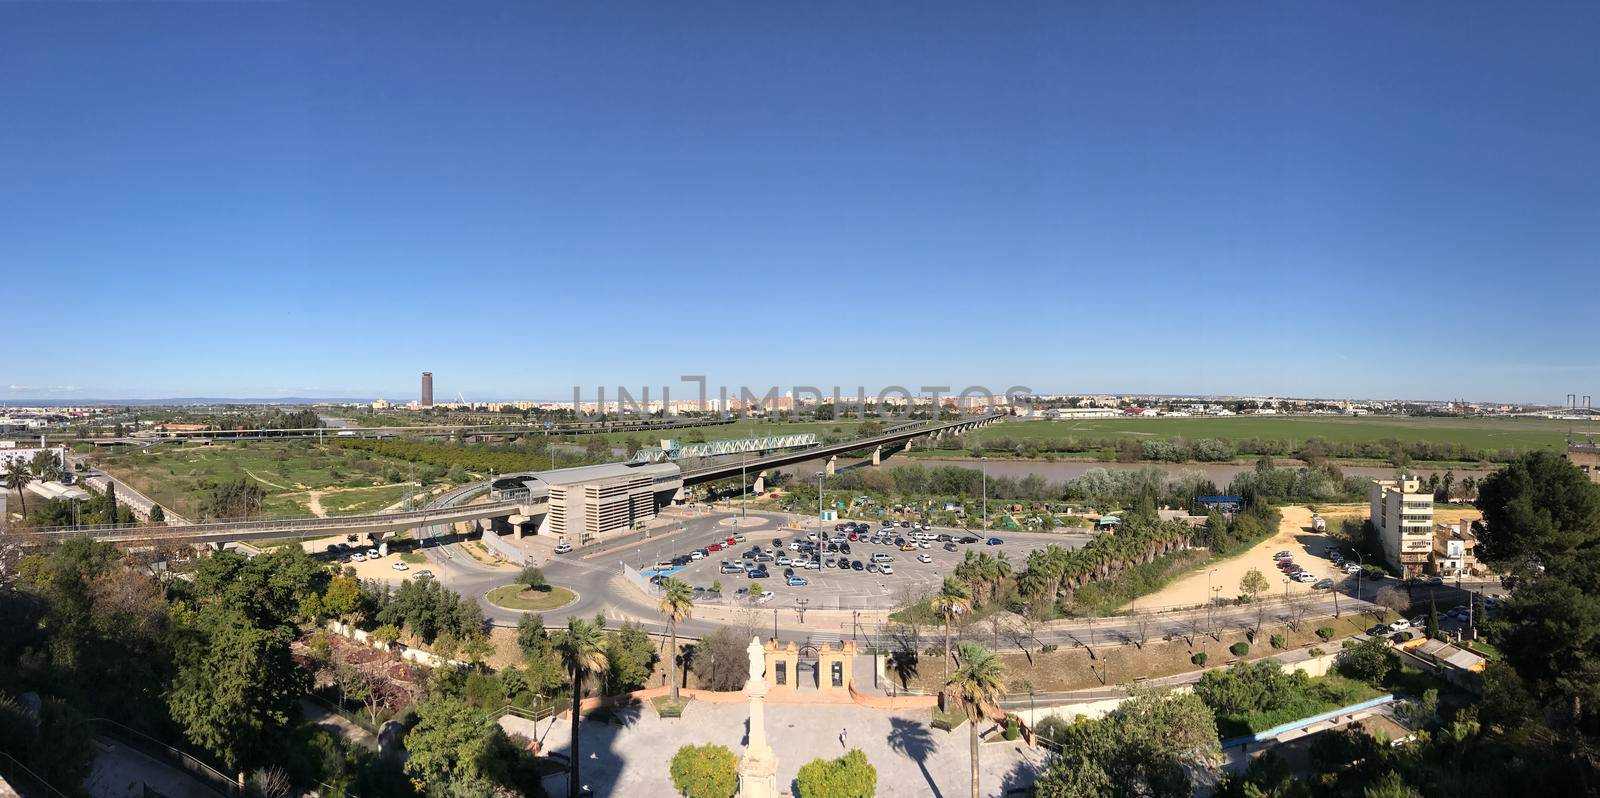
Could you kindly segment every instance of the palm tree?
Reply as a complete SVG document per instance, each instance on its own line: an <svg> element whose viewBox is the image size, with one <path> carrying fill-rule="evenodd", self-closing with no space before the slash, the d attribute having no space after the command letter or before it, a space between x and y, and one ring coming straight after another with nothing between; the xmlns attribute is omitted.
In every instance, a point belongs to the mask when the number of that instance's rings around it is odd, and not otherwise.
<svg viewBox="0 0 1600 798"><path fill-rule="evenodd" d="M1005 693L1004 680L1004 665L995 654L982 646L972 643L961 643L957 670L946 681L946 692L959 702L968 721L972 798L979 797L979 747L978 722L984 718L1003 715L999 702Z"/></svg>
<svg viewBox="0 0 1600 798"><path fill-rule="evenodd" d="M6 487L17 492L23 515L26 516L26 503L23 491L34 480L32 475L22 460L13 460L8 463L9 469L7 473L5 483Z"/></svg>
<svg viewBox="0 0 1600 798"><path fill-rule="evenodd" d="M605 669L609 665L604 650L604 634L599 625L591 621L571 616L557 647L563 662L572 678L571 750L568 798L576 798L579 794L581 760L579 730L582 687L585 676Z"/></svg>
<svg viewBox="0 0 1600 798"><path fill-rule="evenodd" d="M658 605L658 610L667 620L670 638L669 659L669 673L671 677L671 700L675 703L680 702L679 681L677 673L677 660L676 627L679 622L689 617L693 607L692 588L685 582L672 577L662 582L663 593Z"/></svg>
<svg viewBox="0 0 1600 798"><path fill-rule="evenodd" d="M939 592L932 599L934 609L942 617L944 625L944 677L948 679L950 672L951 652L950 626L954 617L971 608L971 597L961 580L953 576L946 576Z"/></svg>

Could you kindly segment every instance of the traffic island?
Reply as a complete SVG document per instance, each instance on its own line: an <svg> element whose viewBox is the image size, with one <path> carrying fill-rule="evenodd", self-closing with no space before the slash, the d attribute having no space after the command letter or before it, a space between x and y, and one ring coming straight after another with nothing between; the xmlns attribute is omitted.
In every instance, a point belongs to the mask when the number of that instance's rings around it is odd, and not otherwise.
<svg viewBox="0 0 1600 798"><path fill-rule="evenodd" d="M673 701L670 695L665 695L651 698L650 702L657 712L659 717L664 719L675 718L680 718L685 708L692 699L687 696L676 702Z"/></svg>
<svg viewBox="0 0 1600 798"><path fill-rule="evenodd" d="M576 602L577 594L571 590L563 587L551 585L538 588L529 588L522 584L516 583L498 587L488 592L486 599L496 606L513 610L543 612L562 608Z"/></svg>

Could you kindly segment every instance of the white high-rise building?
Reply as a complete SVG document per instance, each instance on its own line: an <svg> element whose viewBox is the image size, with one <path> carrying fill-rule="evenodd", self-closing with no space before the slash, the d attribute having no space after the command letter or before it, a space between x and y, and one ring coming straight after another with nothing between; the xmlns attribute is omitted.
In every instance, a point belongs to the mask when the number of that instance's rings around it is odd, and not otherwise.
<svg viewBox="0 0 1600 798"><path fill-rule="evenodd" d="M1427 565L1433 546L1434 516L1433 512L1434 498L1431 492L1424 492L1420 481L1413 477L1403 476L1398 480L1372 480L1370 498L1371 521L1378 533L1384 557L1391 566L1398 568L1408 577L1419 575Z"/></svg>

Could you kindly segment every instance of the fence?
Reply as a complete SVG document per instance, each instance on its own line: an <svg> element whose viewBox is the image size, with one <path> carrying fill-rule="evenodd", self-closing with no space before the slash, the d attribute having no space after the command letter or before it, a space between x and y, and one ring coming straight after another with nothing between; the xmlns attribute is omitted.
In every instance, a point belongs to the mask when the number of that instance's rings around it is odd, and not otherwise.
<svg viewBox="0 0 1600 798"><path fill-rule="evenodd" d="M0 773L8 784L23 798L46 798L68 798L64 794L6 752L0 751Z"/></svg>
<svg viewBox="0 0 1600 798"><path fill-rule="evenodd" d="M236 780L219 771L190 754L161 742L143 733L114 721L103 718L92 718L96 734L113 739L150 756L172 763L212 789L216 794L233 798L243 798L246 794L242 785Z"/></svg>

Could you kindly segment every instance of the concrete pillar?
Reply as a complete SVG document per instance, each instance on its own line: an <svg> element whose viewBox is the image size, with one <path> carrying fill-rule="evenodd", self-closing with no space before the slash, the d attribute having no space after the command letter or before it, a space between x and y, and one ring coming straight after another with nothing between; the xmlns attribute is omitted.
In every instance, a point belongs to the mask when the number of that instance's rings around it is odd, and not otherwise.
<svg viewBox="0 0 1600 798"><path fill-rule="evenodd" d="M765 491L764 474L758 474L752 484L750 489L752 494L760 494Z"/></svg>
<svg viewBox="0 0 1600 798"><path fill-rule="evenodd" d="M914 439L915 438L907 438L904 443L903 451L911 451Z"/></svg>
<svg viewBox="0 0 1600 798"><path fill-rule="evenodd" d="M882 451L882 447L881 445L874 448L871 458L871 465L876 466L881 465Z"/></svg>
<svg viewBox="0 0 1600 798"><path fill-rule="evenodd" d="M828 476L835 476L837 456L830 456L826 463L824 473Z"/></svg>

